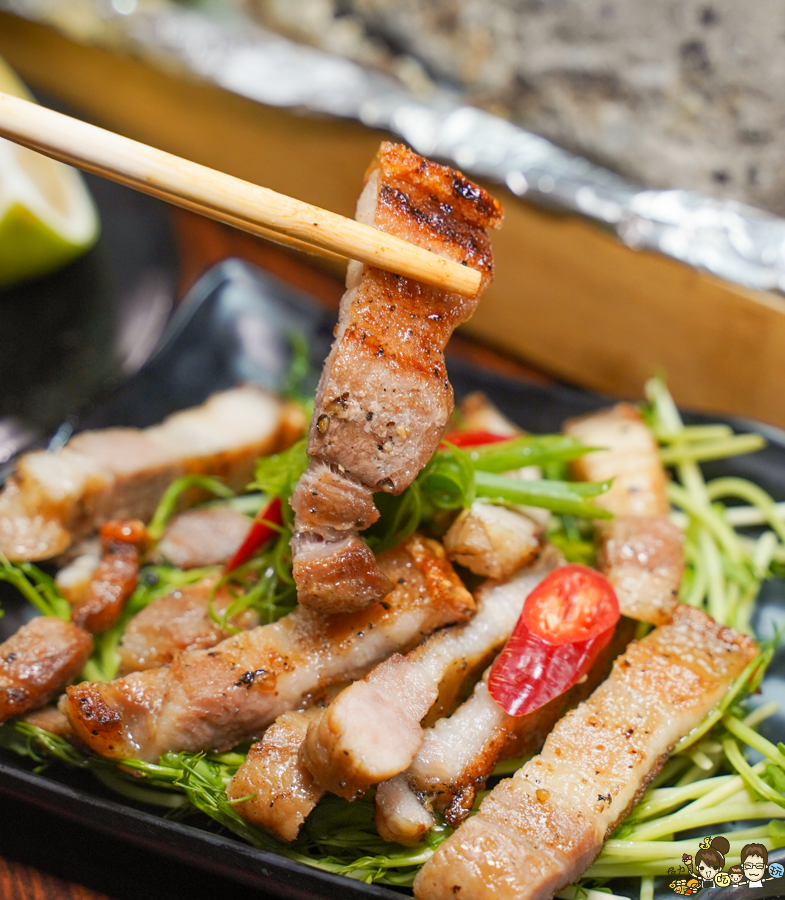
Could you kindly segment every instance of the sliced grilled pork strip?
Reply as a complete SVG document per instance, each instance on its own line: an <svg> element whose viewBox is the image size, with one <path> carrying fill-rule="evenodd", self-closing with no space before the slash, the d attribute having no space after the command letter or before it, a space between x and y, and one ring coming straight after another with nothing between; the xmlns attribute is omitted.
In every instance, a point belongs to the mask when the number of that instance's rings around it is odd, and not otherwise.
<svg viewBox="0 0 785 900"><path fill-rule="evenodd" d="M605 448L585 455L572 463L573 472L579 480L592 481L614 480L610 490L594 500L596 504L619 516L665 516L671 511L666 494L666 477L653 435L634 406L627 403L620 403L613 407L567 421L564 426L564 433L580 440L588 446Z"/></svg>
<svg viewBox="0 0 785 900"><path fill-rule="evenodd" d="M261 741L252 745L245 760L226 788L227 797L233 801L248 798L242 802L234 802L234 809L247 820L287 842L296 838L303 823L325 793L316 783L308 770L300 760L300 749L307 733L309 722L319 709L312 707L305 711L288 711L279 716L267 730Z"/></svg>
<svg viewBox="0 0 785 900"><path fill-rule="evenodd" d="M418 844L436 823L434 816L426 807L411 787L404 772L378 785L375 798L375 825L380 836L385 840L411 846Z"/></svg>
<svg viewBox="0 0 785 900"><path fill-rule="evenodd" d="M641 641L633 643L615 664L611 676L588 699L559 722L546 741L541 754L524 765L513 778L502 781L481 804L479 814L469 819L441 846L417 876L414 885L415 896L423 900L452 900L457 894L477 900L544 900L575 880L589 867L602 848L602 843L631 808L681 736L690 731L716 705L756 653L752 639L716 622L700 611L682 606L675 610L672 622L657 628Z"/></svg>
<svg viewBox="0 0 785 900"><path fill-rule="evenodd" d="M0 722L45 704L79 673L92 651L92 639L88 633L74 624L54 617L37 616L0 645Z"/></svg>
<svg viewBox="0 0 785 900"><path fill-rule="evenodd" d="M678 603L678 592L685 566L683 547L684 536L677 526L664 516L650 517L624 516L599 526L600 540L598 564L614 586L621 608L627 616L658 624L668 621Z"/></svg>
<svg viewBox="0 0 785 900"><path fill-rule="evenodd" d="M541 537L550 517L548 510L520 506L506 507L478 500L459 515L444 537L443 542L449 558L479 575L498 580L507 578L534 558L539 548ZM476 431L512 437L523 433L521 429L503 415L482 392L475 392L465 397L459 404L462 429L469 432ZM538 466L528 466L506 474L526 480L538 480L543 476Z"/></svg>
<svg viewBox="0 0 785 900"><path fill-rule="evenodd" d="M398 547L380 556L379 565L396 587L385 601L357 613L329 617L303 607L275 622L229 638L209 650L193 650L177 655L170 665L133 674L109 683L84 683L69 689L62 709L69 717L78 736L97 753L115 758L135 757L156 761L165 750L228 749L243 740L259 734L284 711L300 706L304 699L334 682L359 678L394 651L407 651L435 629L470 617L475 603L450 568L439 545L415 535Z"/></svg>
<svg viewBox="0 0 785 900"><path fill-rule="evenodd" d="M369 576L372 586L352 597L344 588L344 569L366 570L370 561L359 540L348 546L342 540L369 520L374 490L398 494L408 487L436 449L454 405L444 362L443 350L455 326L469 319L492 275L492 257L485 227L498 227L502 218L499 204L457 172L425 160L401 145L383 143L366 179L357 210L357 219L478 270L483 274L481 290L471 300L380 270L350 262L335 341L320 379L309 435L310 470L295 490L296 532L293 542L294 570L300 602L322 610L348 611L369 604L391 588L379 575ZM310 567L317 566L323 589L315 595ZM331 600L331 565L338 585ZM347 553L358 556L358 565L347 558Z"/></svg>
<svg viewBox="0 0 785 900"><path fill-rule="evenodd" d="M410 800L417 800L423 810L438 809L450 825L456 826L466 818L474 802L477 791L484 789L486 781L497 762L527 755L538 750L560 716L585 698L606 676L612 662L624 649L632 638L635 625L630 619L621 619L612 640L601 653L585 680L531 713L517 717L507 714L490 696L487 686L487 671L469 699L450 716L439 720L425 732L424 739L408 770L392 781L401 780L408 788L408 796L400 783L389 789L387 781L376 790L377 825L383 822L388 839L405 844L412 843L414 833L422 834L423 813L418 811Z"/></svg>
<svg viewBox="0 0 785 900"><path fill-rule="evenodd" d="M119 648L121 674L155 668L170 663L178 653L186 650L209 649L228 637L232 632L222 629L209 614L209 597L219 576L215 575L179 589L154 601L130 620L124 632ZM249 630L259 624L259 615L247 608L230 618L229 623L232 629ZM220 590L216 593L213 606L217 615L221 616L234 599L228 591Z"/></svg>
<svg viewBox="0 0 785 900"><path fill-rule="evenodd" d="M136 588L141 554L146 544L147 538L145 525L139 520L114 520L101 527L101 538L104 552L85 589L72 611L72 621L92 634L106 631L116 623L126 602Z"/></svg>
<svg viewBox="0 0 785 900"><path fill-rule="evenodd" d="M516 509L477 500L461 513L445 535L444 545L450 559L479 575L498 580L508 577L537 555L540 545L540 540L543 530L542 526Z"/></svg>
<svg viewBox="0 0 785 900"><path fill-rule="evenodd" d="M589 445L608 448L586 455L572 464L576 476L585 480L615 479L611 489L595 501L613 512L616 518L598 528L600 568L615 586L622 614L657 625L668 621L678 603L678 591L684 567L682 534L667 518L670 507L666 492L666 476L653 435L633 405L623 404L566 422L564 431Z"/></svg>
<svg viewBox="0 0 785 900"><path fill-rule="evenodd" d="M156 556L181 569L187 569L227 563L243 543L254 522L251 518L226 506L217 506L187 510L172 519L156 548Z"/></svg>
<svg viewBox="0 0 785 900"><path fill-rule="evenodd" d="M421 721L437 701L444 688L451 698L441 701L448 709L465 681L484 666L510 635L520 614L527 595L561 561L559 553L550 547L539 561L504 584L489 583L477 592L477 614L470 622L440 631L405 656L395 654L375 668L363 679L346 688L311 724L303 749L303 760L322 788L349 799L355 799L371 786L394 776L409 766L423 739Z"/></svg>
<svg viewBox="0 0 785 900"><path fill-rule="evenodd" d="M278 450L295 439L302 424L301 413L262 389L246 386L214 395L201 406L172 415L160 425L142 430L119 428L79 433L59 452L37 451L24 455L0 495L0 551L10 559L46 559L63 552L75 540L96 530L103 522L115 518L148 520L165 489L175 478L188 473L209 473L225 478L232 487L243 488L251 478L255 457Z"/></svg>
<svg viewBox="0 0 785 900"><path fill-rule="evenodd" d="M106 553L94 571L83 597L77 606L73 607L72 618L73 622L91 633L97 633L105 631L112 627L118 620L126 601L136 588L139 565L139 552L134 546L127 544L117 544Z"/></svg>

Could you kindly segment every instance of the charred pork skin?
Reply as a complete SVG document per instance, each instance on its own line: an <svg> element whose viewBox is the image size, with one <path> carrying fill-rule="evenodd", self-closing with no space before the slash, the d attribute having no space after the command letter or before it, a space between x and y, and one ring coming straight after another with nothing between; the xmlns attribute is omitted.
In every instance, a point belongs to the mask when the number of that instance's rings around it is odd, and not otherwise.
<svg viewBox="0 0 785 900"><path fill-rule="evenodd" d="M501 225L501 205L459 173L426 160L404 147L384 142L369 172L357 207L357 219L483 273L479 293L471 300L374 268L350 262L334 343L321 375L308 437L311 466L298 485L291 502L296 514L293 542L294 575L301 604L326 612L346 612L362 608L384 596L393 587L379 572L369 548L356 534L377 519L372 494L381 491L398 494L408 487L436 449L453 409L453 393L445 369L444 348L454 328L470 317L492 277L491 247L485 229Z"/></svg>
<svg viewBox="0 0 785 900"><path fill-rule="evenodd" d="M475 608L474 600L455 574L439 544L416 535L379 557L380 568L396 587L385 600L355 614L325 615L301 606L279 620L230 637L210 649L182 652L169 665L131 674L108 683L83 683L70 688L60 704L79 738L96 753L113 758L139 758L155 762L164 751L230 749L240 741L260 735L281 713L298 707L333 683L358 679L393 652L406 652L437 628L469 619Z"/></svg>
<svg viewBox="0 0 785 900"><path fill-rule="evenodd" d="M465 821L424 866L413 882L417 900L453 900L457 896L481 900L545 900L583 875L599 853L606 838L630 810L651 779L657 773L675 744L715 707L757 652L754 640L716 622L699 610L679 605L671 622L655 629L643 640L633 643L616 662L609 678L583 703L560 720L547 739L541 753L529 761L511 778L503 781L484 799L477 815Z"/></svg>
<svg viewBox="0 0 785 900"><path fill-rule="evenodd" d="M632 618L654 624L663 624L669 620L678 604L678 591L684 569L683 535L668 519L670 508L666 492L667 479L653 435L633 405L621 404L565 422L564 433L582 440L586 445L605 448L586 455L572 464L574 474L582 480L614 480L611 489L595 501L615 515L614 520L598 526L600 568L614 586L622 613Z"/></svg>

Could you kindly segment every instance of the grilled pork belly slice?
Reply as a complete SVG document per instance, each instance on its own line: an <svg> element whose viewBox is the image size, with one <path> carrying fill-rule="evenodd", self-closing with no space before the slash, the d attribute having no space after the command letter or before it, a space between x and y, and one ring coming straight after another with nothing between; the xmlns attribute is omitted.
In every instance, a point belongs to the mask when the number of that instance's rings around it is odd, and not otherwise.
<svg viewBox="0 0 785 900"><path fill-rule="evenodd" d="M580 440L587 446L606 448L585 455L572 463L572 471L579 480L590 481L614 480L610 490L595 499L595 503L618 516L666 516L670 510L666 492L666 478L654 437L635 407L627 403L620 403L613 407L567 421L564 426L564 433Z"/></svg>
<svg viewBox="0 0 785 900"><path fill-rule="evenodd" d="M318 536L311 532L294 534L291 544L295 562L293 570L298 588L298 600L307 594L308 600L305 605L314 610L325 613L347 613L363 609L376 600L385 597L392 588L392 584L377 563L375 556L368 546L357 534L329 533Z"/></svg>
<svg viewBox="0 0 785 900"><path fill-rule="evenodd" d="M406 846L413 846L420 843L429 830L437 823L433 814L425 807L411 787L404 772L378 785L375 798L375 825L380 836L385 840L402 844Z"/></svg>
<svg viewBox="0 0 785 900"><path fill-rule="evenodd" d="M92 639L88 633L74 624L54 617L38 616L23 626L0 646L0 722L45 704L79 674L92 650Z"/></svg>
<svg viewBox="0 0 785 900"><path fill-rule="evenodd" d="M611 489L594 502L614 512L615 520L599 525L599 567L615 586L622 614L657 625L669 620L678 603L678 591L684 569L683 536L667 517L670 507L666 492L666 476L653 435L633 406L623 403L567 422L564 431L589 445L608 448L587 454L572 464L576 477L587 480L615 479Z"/></svg>
<svg viewBox="0 0 785 900"><path fill-rule="evenodd" d="M419 873L413 887L418 900L452 900L457 895L478 900L543 900L579 878L600 852L604 840L629 811L679 739L696 725L714 708L757 652L754 640L716 622L701 611L679 605L671 623L658 627L641 641L633 643L614 666L611 676L580 706L566 715L551 732L540 755L527 762L513 778L502 781L484 800L477 815L467 820L439 849Z"/></svg>
<svg viewBox="0 0 785 900"><path fill-rule="evenodd" d="M479 575L498 580L507 578L525 565L537 554L543 532L550 519L548 510L522 506L508 507L477 500L468 509L461 512L444 537L443 542L449 558ZM482 392L475 392L466 396L459 404L461 430L483 432L512 437L523 433L521 429L503 415ZM541 468L535 466L527 466L506 475L527 480L538 480L542 478Z"/></svg>
<svg viewBox="0 0 785 900"><path fill-rule="evenodd" d="M228 638L209 650L193 650L176 655L170 665L132 674L108 683L85 683L69 688L62 706L79 737L96 753L114 758L136 757L154 762L167 750L227 749L260 733L283 712L300 706L305 699L334 682L358 679L394 651L406 652L434 629L469 618L475 603L450 568L438 543L414 535L400 546L380 556L379 566L396 586L386 600L357 613L327 617L301 606L276 622Z"/></svg>
<svg viewBox="0 0 785 900"><path fill-rule="evenodd" d="M460 415L455 425L457 430L463 430L469 432L486 432L500 436L511 437L521 434L522 430L502 413L488 398L482 391L474 391L463 398L458 404L458 411Z"/></svg>
<svg viewBox="0 0 785 900"><path fill-rule="evenodd" d="M521 757L537 751L562 714L584 699L606 677L612 662L625 648L633 636L635 625L630 619L621 619L611 642L604 648L585 680L531 713L517 717L507 714L490 696L487 686L488 669L470 696L451 716L441 719L425 732L424 739L408 770L390 781L379 785L376 795L376 825L384 829L388 840L410 845L416 833L422 837L424 816L438 808L449 825L457 826L468 816L478 791L483 789L497 762ZM421 808L417 810L411 800L416 800Z"/></svg>
<svg viewBox="0 0 785 900"><path fill-rule="evenodd" d="M177 568L188 569L227 563L243 543L254 522L251 518L226 506L218 506L187 510L174 517L170 522L156 548L156 555Z"/></svg>
<svg viewBox="0 0 785 900"><path fill-rule="evenodd" d="M470 507L461 513L445 535L444 545L450 559L477 574L496 580L502 580L518 570L536 556L539 550L543 528L532 519L517 510L503 506L475 500Z"/></svg>
<svg viewBox="0 0 785 900"><path fill-rule="evenodd" d="M457 172L425 160L401 145L383 143L368 175L357 207L357 219L482 272L482 286L476 297L468 299L380 270L350 262L335 340L319 384L307 444L312 466L296 488L292 503L295 510L294 571L300 603L326 610L333 580L337 582L335 609L349 611L349 599L343 588L347 532L355 534L371 516L372 492L402 493L434 453L454 405L444 361L444 348L454 328L469 318L492 276L492 256L485 229L501 224L501 205ZM383 596L391 586L369 571L369 588L356 594L355 610ZM323 543L319 567L322 589L317 596L311 591L315 583L302 554L313 555L313 542ZM335 549L334 580L329 574Z"/></svg>
<svg viewBox="0 0 785 900"><path fill-rule="evenodd" d="M627 616L660 625L670 619L678 602L678 592L685 566L683 548L684 536L677 526L664 516L650 517L624 516L599 526L600 541L598 565L614 586L621 608Z"/></svg>
<svg viewBox="0 0 785 900"><path fill-rule="evenodd" d="M470 622L440 631L405 656L395 654L372 670L366 677L347 688L311 723L303 749L303 760L321 787L350 800L360 796L372 785L390 778L408 768L423 740L422 720L442 695L441 712L450 707L464 683L484 666L511 634L529 593L560 561L559 553L550 547L535 565L522 571L507 583L485 585L477 594L477 614Z"/></svg>
<svg viewBox="0 0 785 900"><path fill-rule="evenodd" d="M108 630L117 622L127 601L136 588L141 555L147 542L146 528L140 520L114 520L101 527L101 538L104 551L87 584L72 611L73 622L93 634Z"/></svg>
<svg viewBox="0 0 785 900"><path fill-rule="evenodd" d="M287 842L296 838L303 823L325 793L316 783L308 770L300 760L300 751L311 719L319 708L312 707L305 711L288 711L279 716L267 730L261 741L252 745L245 760L227 786L227 797L234 802L234 809L247 820Z"/></svg>
<svg viewBox="0 0 785 900"><path fill-rule="evenodd" d="M263 390L248 386L213 395L202 406L171 415L160 425L142 430L121 428L79 433L59 452L37 451L24 455L0 495L0 551L10 559L42 560L60 554L75 540L94 531L110 518L149 520L165 488L179 476L190 473L204 473L224 477L232 487L241 488L251 479L255 457L281 449L295 439L302 426L301 413Z"/></svg>
<svg viewBox="0 0 785 900"><path fill-rule="evenodd" d="M74 738L73 731L67 718L55 706L49 706L30 711L21 716L21 720L29 724L69 740Z"/></svg>
<svg viewBox="0 0 785 900"><path fill-rule="evenodd" d="M170 663L178 653L186 650L209 649L225 639L232 633L221 628L209 614L209 598L219 576L215 575L191 585L187 585L154 601L131 619L123 634L119 648L121 675L158 667ZM259 616L254 610L246 609L229 618L231 629L248 630L259 624ZM235 599L225 590L218 590L213 604L216 615L221 616Z"/></svg>

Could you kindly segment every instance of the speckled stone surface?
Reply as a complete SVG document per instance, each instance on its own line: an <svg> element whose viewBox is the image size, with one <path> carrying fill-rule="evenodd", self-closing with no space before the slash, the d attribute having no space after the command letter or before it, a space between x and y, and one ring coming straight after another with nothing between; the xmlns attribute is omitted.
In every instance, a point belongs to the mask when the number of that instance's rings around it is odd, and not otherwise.
<svg viewBox="0 0 785 900"><path fill-rule="evenodd" d="M785 2L779 0L597 0L247 0L258 19L280 31L323 48L392 71L420 92L436 81L456 86L467 100L507 116L527 128L649 186L693 188L719 197L735 198L785 215Z"/></svg>

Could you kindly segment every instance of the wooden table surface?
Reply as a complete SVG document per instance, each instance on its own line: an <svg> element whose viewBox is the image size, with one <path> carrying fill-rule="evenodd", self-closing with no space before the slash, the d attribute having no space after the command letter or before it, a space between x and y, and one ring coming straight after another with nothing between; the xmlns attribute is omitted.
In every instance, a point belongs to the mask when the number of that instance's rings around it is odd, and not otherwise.
<svg viewBox="0 0 785 900"><path fill-rule="evenodd" d="M0 795L0 900L222 900L258 900L268 895L188 866L123 841L58 818L21 801ZM312 266L308 257L281 250L273 245L183 211L172 209L180 266L179 296L183 296L191 285L214 264L230 256L248 259L309 293L330 308L336 309L343 290L340 280ZM512 375L542 378L537 372L509 356L462 335L454 335L450 351L476 363Z"/></svg>

